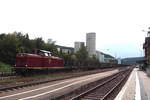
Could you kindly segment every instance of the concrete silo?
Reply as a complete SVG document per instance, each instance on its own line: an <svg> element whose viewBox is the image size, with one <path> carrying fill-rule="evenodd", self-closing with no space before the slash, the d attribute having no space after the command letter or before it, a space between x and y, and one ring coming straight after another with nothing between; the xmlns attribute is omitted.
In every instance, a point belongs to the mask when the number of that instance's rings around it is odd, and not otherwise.
<svg viewBox="0 0 150 100"><path fill-rule="evenodd" d="M91 33L87 33L86 36L86 44L87 50L89 54L90 58L91 57L94 55L96 55L96 33L94 32L89 32Z"/></svg>

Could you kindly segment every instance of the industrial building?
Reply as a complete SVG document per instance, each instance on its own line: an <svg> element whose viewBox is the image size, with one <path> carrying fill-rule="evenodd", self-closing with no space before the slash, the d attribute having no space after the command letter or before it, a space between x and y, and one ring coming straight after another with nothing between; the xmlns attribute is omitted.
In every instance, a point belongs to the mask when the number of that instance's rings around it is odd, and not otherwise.
<svg viewBox="0 0 150 100"><path fill-rule="evenodd" d="M143 48L145 52L145 63L144 61L145 66L146 67L142 68L146 70L148 75L150 76L150 31L148 31L147 36L145 39L145 43L143 44Z"/></svg>
<svg viewBox="0 0 150 100"><path fill-rule="evenodd" d="M57 50L63 52L64 53L68 53L69 54L74 53L74 48L70 47L63 46L57 45Z"/></svg>
<svg viewBox="0 0 150 100"><path fill-rule="evenodd" d="M99 58L99 62L104 63L118 63L117 59L116 59L112 56L108 54L102 53L104 52L96 51L96 56L98 60Z"/></svg>
<svg viewBox="0 0 150 100"><path fill-rule="evenodd" d="M89 54L90 58L91 57L94 55L96 55L96 33L94 32L89 32L91 33L87 33L86 36L86 44L87 50Z"/></svg>
<svg viewBox="0 0 150 100"><path fill-rule="evenodd" d="M96 51L96 56L98 60L99 58L99 62L104 62L102 63L106 62L104 60L104 53L100 52L101 51Z"/></svg>
<svg viewBox="0 0 150 100"><path fill-rule="evenodd" d="M147 62L148 65L150 61L150 36L149 36L145 38L145 43L143 44L143 48L145 52L145 58Z"/></svg>
<svg viewBox="0 0 150 100"><path fill-rule="evenodd" d="M136 64L140 61L143 61L144 59L144 57L132 57L128 58L125 58L121 60L121 64L131 65Z"/></svg>
<svg viewBox="0 0 150 100"><path fill-rule="evenodd" d="M84 42L75 42L74 45L74 52L77 53L75 52L80 51L78 50L82 47L80 46L84 46Z"/></svg>
<svg viewBox="0 0 150 100"><path fill-rule="evenodd" d="M107 63L116 63L116 59L110 55L104 53L100 51L97 51L96 48L96 33L94 32L88 32L90 33L86 33L86 47L90 58L91 57L94 55L96 56L96 58L100 61L98 62ZM70 47L62 46L57 45L57 49L58 51L62 51L62 52L70 54L72 53L76 53L81 47L81 46L85 46L85 43L83 42L78 41L74 42L74 48Z"/></svg>

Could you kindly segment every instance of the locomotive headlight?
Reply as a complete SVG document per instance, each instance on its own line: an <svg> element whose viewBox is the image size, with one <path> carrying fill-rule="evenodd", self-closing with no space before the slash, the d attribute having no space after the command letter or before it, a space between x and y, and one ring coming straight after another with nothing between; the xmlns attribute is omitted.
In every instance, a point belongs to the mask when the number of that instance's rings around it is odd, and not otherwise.
<svg viewBox="0 0 150 100"><path fill-rule="evenodd" d="M27 67L29 65L24 65Z"/></svg>

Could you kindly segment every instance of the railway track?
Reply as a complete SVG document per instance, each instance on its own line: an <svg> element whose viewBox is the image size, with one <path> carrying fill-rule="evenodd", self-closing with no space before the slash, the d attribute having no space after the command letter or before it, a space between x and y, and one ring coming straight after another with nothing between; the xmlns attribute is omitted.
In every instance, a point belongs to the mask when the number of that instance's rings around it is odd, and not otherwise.
<svg viewBox="0 0 150 100"><path fill-rule="evenodd" d="M0 84L0 93L2 91L11 90L19 88L26 87L30 86L37 85L49 82L60 80L67 79L75 77L86 76L86 75L95 74L100 72L104 72L114 70L112 69L105 69L103 70L102 70L98 72L86 73L74 75L66 76L62 77L48 78L40 80L30 81L27 80L27 82L25 81L19 82L21 83L11 85L11 84L6 85L2 85L2 87ZM14 79L18 77L19 78L23 78L21 76L17 76L13 75L12 76L8 75L7 77L6 73L4 77L0 77L0 81L1 80L8 78L13 78Z"/></svg>
<svg viewBox="0 0 150 100"><path fill-rule="evenodd" d="M77 89L76 86L79 86L80 87L80 84L82 86L86 85L86 84L90 84L92 82L98 81L99 79L102 79L103 77L108 75L108 76L114 75L114 74L117 74L118 72L122 71L128 68L125 68L120 70L115 70L116 71L106 72L106 73L103 73L101 74L101 73L99 73L95 75L91 75L91 76L84 76L84 77L80 77L76 79L76 78L75 79L65 80L64 81L63 80L59 82L57 82L56 83L54 82L54 84L52 84L50 83L50 84L48 84L47 83L43 86L43 85L39 85L43 83L43 80L41 80L42 83L37 83L35 84L34 82L33 84L27 84L26 86L17 86L17 87L6 88L11 91L3 91L3 90L5 90L5 89L2 89L2 92L0 93L1 96L0 96L0 99L4 99L4 98L7 98L9 100L11 99L11 100L16 100L16 98L20 98L20 99L27 99L27 98L32 98L37 100L38 98L43 98L43 100L45 99L54 99L54 100L60 100L60 99L55 99L56 98L60 96L64 95L70 92L75 90L75 87ZM70 99L65 99L63 98L62 100L70 100ZM37 86L30 87L30 86L32 86L32 85L37 85ZM29 87L25 88L24 87L29 86ZM39 84L38 86L37 84ZM68 90L67 92L66 90ZM65 93L64 91L66 91ZM100 81L103 82L103 81ZM83 83L83 82L85 82ZM70 89L72 89L70 90ZM109 75L108 74L109 74ZM105 77L106 78L106 77ZM85 80L84 80L85 79ZM82 85L83 84L83 85ZM74 88L73 88L74 87ZM15 89L14 89L15 88ZM64 92L64 93L63 93ZM81 93L81 92L80 92Z"/></svg>
<svg viewBox="0 0 150 100"><path fill-rule="evenodd" d="M10 72L12 73L0 73L0 77L7 77L12 76L16 76L16 73L14 72Z"/></svg>
<svg viewBox="0 0 150 100"><path fill-rule="evenodd" d="M116 92L115 90L119 88L124 81L125 83L125 81L130 74L132 70L133 69L127 69L129 70L122 71L117 74L116 75L109 78L103 82L101 82L94 87L76 96L70 99L73 100L113 100L115 96L114 96Z"/></svg>
<svg viewBox="0 0 150 100"><path fill-rule="evenodd" d="M20 76L18 75L14 72L10 73L0 73L0 80L6 79L10 79L15 78Z"/></svg>

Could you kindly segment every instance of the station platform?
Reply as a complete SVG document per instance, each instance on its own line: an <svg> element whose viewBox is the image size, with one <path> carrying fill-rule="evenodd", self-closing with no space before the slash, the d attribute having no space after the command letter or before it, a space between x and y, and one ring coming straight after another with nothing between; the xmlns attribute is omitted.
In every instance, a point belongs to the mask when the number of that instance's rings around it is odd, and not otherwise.
<svg viewBox="0 0 150 100"><path fill-rule="evenodd" d="M115 99L116 100L150 100L150 77L147 76L145 72L139 70L138 68L134 68L134 69L128 79L126 83Z"/></svg>

